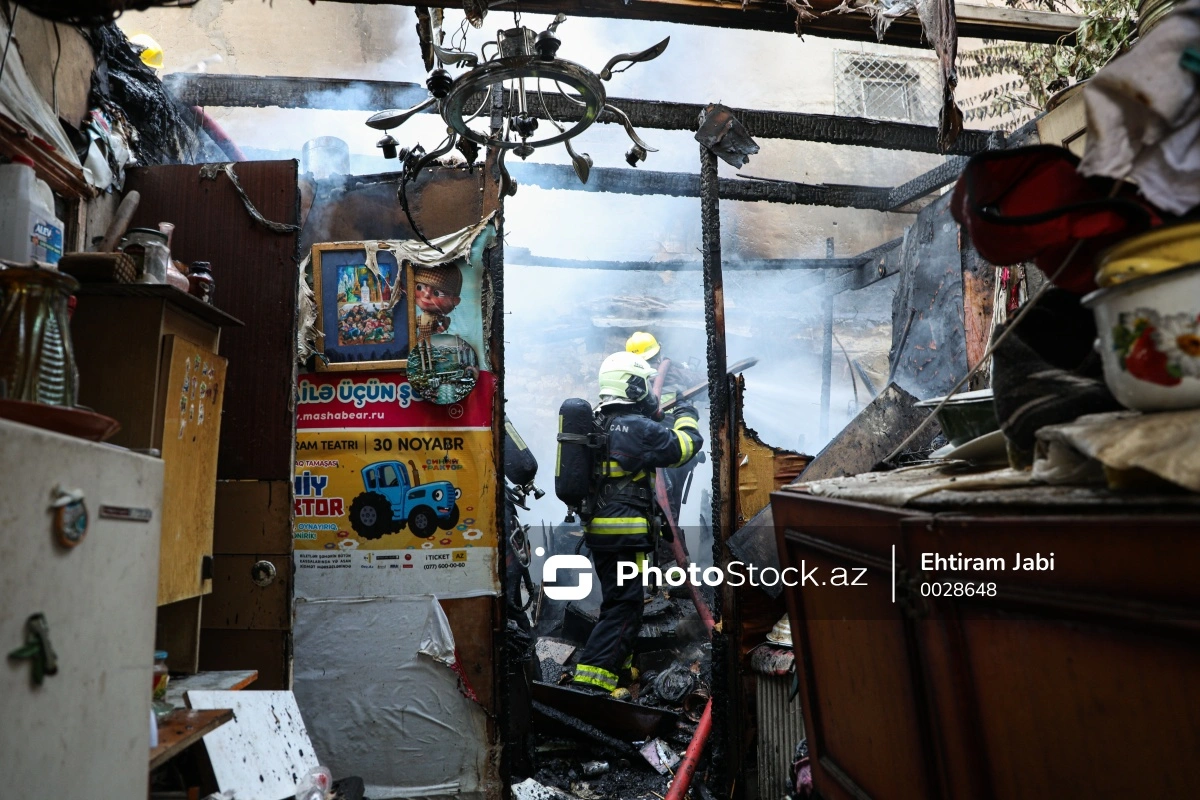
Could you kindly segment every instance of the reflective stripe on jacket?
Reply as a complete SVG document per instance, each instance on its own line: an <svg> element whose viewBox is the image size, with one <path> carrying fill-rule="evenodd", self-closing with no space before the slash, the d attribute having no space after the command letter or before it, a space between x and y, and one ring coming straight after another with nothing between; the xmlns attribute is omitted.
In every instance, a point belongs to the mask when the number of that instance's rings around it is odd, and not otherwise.
<svg viewBox="0 0 1200 800"><path fill-rule="evenodd" d="M639 414L627 413L614 416L608 426L609 442L609 459L601 467L608 487L625 487L610 498L601 496L596 515L584 525L586 542L591 549L635 549L650 550L653 546L649 518L654 502L654 470L663 467L678 467L690 461L701 449L703 442L697 421L689 416L681 416L668 424L656 422Z"/></svg>

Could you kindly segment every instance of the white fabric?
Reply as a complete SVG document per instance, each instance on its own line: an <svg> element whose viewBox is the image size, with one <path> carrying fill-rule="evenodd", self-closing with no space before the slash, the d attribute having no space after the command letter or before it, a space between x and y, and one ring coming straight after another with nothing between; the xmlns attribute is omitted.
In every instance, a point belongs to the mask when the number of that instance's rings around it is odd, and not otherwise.
<svg viewBox="0 0 1200 800"><path fill-rule="evenodd" d="M1087 147L1079 169L1082 174L1132 179L1151 203L1171 213L1182 214L1200 203L1200 94L1196 90L1197 75L1180 67L1179 60L1185 48L1200 46L1200 0L1189 0L1154 27L1131 51L1099 71L1084 88L1088 125Z"/></svg>
<svg viewBox="0 0 1200 800"><path fill-rule="evenodd" d="M32 134L51 144L63 160L77 167L81 165L54 112L35 87L26 70L19 49L20 42L14 39L5 63L3 75L0 79L0 111ZM9 27L4 15L0 13L0 52L8 39Z"/></svg>

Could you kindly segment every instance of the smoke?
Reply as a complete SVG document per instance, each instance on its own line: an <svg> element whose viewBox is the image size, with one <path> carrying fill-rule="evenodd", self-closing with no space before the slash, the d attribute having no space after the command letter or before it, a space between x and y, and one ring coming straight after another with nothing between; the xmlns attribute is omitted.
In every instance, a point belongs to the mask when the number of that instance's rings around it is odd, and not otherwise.
<svg viewBox="0 0 1200 800"><path fill-rule="evenodd" d="M540 462L539 484L549 493L521 516L533 525L558 523L566 513L552 491L557 407L567 396L595 399L597 367L635 328L653 331L672 360L695 360L706 374L701 272L624 272L523 266L510 256L505 273L507 411ZM746 374L745 419L770 444L815 453L871 398L847 358L885 375L894 280L837 297L834 327L849 356L835 349L828 431L820 432L821 309L815 274L738 272L730 268L725 273L728 360L756 356L760 363ZM598 70L613 54L642 50L670 35L670 46L656 61L635 65L605 85L610 96L703 103L717 101L735 107L835 113L834 50L888 48L774 34L633 21L570 18L559 29L562 57ZM383 79L425 83L410 9L278 0L272 14L255 4L226 4L197 31L186 30L178 15L125 15L158 38L168 53L168 66L193 64L220 42L227 47L220 69L239 73ZM586 193L523 186L506 203L506 244L543 257L628 261L700 260L700 212L698 199ZM833 237L836 256L854 255L900 235L912 216L853 210L724 202L721 207L724 259L822 257L827 237ZM397 170L374 147L381 134L364 126L374 101L363 87L319 97L328 110L208 109L247 152L257 158L297 158L305 141L318 136L338 136L351 146L351 172L364 174ZM894 186L940 163L938 156L767 139L742 172L775 179ZM646 130L639 133L655 148L642 169L698 172L698 146L688 131ZM629 140L619 125L596 124L574 142L577 151L589 153L597 166L623 167ZM446 132L436 115L421 113L393 133L403 146L436 146ZM492 10L481 30L467 29L467 48L474 51L514 21L510 14ZM710 464L697 471L682 523L698 524ZM569 164L565 148L539 148L530 161ZM633 313L630 298L651 299L663 308ZM551 17L525 14L521 24L542 31ZM447 45L462 15L447 11ZM256 30L233 24L237 14L254 15ZM721 176L734 177L737 171L722 163Z"/></svg>

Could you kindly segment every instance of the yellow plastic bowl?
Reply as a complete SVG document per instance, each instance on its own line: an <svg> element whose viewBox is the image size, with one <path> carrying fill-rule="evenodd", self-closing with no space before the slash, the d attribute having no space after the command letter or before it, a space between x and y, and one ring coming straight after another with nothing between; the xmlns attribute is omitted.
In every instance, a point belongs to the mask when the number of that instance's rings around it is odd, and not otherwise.
<svg viewBox="0 0 1200 800"><path fill-rule="evenodd" d="M1200 262L1200 223L1193 222L1164 227L1130 238L1110 248L1101 255L1096 281L1101 288L1111 287L1130 280L1164 272Z"/></svg>

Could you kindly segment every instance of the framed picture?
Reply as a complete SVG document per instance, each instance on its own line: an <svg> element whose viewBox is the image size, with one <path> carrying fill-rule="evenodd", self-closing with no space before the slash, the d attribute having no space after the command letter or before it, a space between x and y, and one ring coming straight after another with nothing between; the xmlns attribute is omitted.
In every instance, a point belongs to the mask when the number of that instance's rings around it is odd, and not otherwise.
<svg viewBox="0 0 1200 800"><path fill-rule="evenodd" d="M317 357L316 368L321 371L404 369L415 337L415 320L409 299L414 296L413 275L389 243L377 242L314 243L312 253L313 283L317 309L317 349L325 358Z"/></svg>

